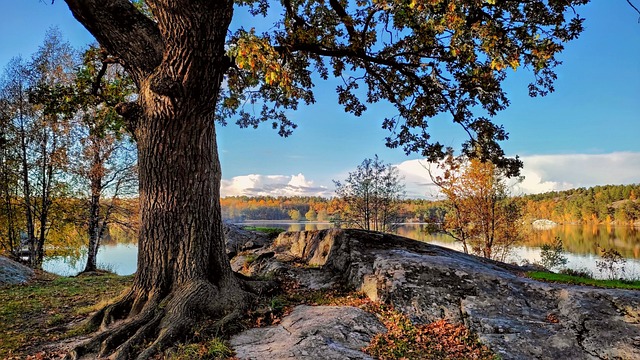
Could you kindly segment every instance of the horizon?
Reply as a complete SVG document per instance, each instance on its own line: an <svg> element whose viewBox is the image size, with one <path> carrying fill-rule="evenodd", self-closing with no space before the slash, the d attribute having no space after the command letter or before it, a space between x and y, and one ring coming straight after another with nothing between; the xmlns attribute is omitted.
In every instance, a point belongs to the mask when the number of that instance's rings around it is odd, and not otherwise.
<svg viewBox="0 0 640 360"><path fill-rule="evenodd" d="M586 19L584 32L578 39L568 43L558 59L565 63L557 67L556 91L543 98L528 98L527 85L534 77L528 69L510 70L504 84L511 106L492 119L498 124L503 124L511 138L501 144L509 157L519 155L525 165L521 172L525 179L517 191L527 194L611 184L622 185L640 183L640 144L637 140L640 114L640 46L640 26L637 13L623 0L605 2L594 2L578 8L577 12ZM268 125L255 129L240 129L234 124L217 128L223 178L221 193L223 197L236 195L307 196L333 194L333 180L342 180L365 159L378 155L385 162L397 166L405 178L408 196L426 199L432 186L422 165L425 161L415 154L408 156L400 149L389 149L384 146L384 137L389 133L381 129L381 116L394 112L388 104L374 104L359 118L345 113L337 103L335 91L336 80L320 81L315 77L316 103L289 114L299 126L290 138L281 138ZM12 2L7 8L9 17L0 27L5 34L21 34L0 38L0 64L4 68L12 56L30 57L42 42L47 29L55 25L76 49L92 42L92 37L73 17L63 2L48 3L35 1ZM454 126L449 118L440 115L431 121L431 133L446 146L458 148L465 136L462 130ZM248 23L249 19L242 9L237 9L231 28Z"/></svg>

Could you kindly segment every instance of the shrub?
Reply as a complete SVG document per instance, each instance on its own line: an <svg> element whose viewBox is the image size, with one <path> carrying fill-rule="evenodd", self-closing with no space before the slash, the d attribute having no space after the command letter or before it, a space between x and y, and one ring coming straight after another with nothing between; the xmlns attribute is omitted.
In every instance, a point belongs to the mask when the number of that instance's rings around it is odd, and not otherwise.
<svg viewBox="0 0 640 360"><path fill-rule="evenodd" d="M596 260L596 266L601 274L607 273L609 279L614 279L623 277L625 272L626 259L615 249L611 248L612 249L601 249L601 260Z"/></svg>
<svg viewBox="0 0 640 360"><path fill-rule="evenodd" d="M553 244L544 244L541 248L541 262L543 266L549 269L560 267L566 265L568 260L566 256L564 255L565 251L563 247L563 242L559 237L555 237Z"/></svg>

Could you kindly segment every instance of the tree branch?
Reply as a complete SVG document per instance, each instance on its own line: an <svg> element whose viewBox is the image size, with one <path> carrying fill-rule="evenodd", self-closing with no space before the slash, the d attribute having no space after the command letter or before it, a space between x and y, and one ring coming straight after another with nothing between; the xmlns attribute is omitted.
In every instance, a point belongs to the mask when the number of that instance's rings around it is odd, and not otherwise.
<svg viewBox="0 0 640 360"><path fill-rule="evenodd" d="M74 17L106 48L109 53L114 55L122 61L122 65L131 73L137 83L145 75L150 74L161 62L164 47L160 32L155 23L143 14L128 0L65 0Z"/></svg>
<svg viewBox="0 0 640 360"><path fill-rule="evenodd" d="M627 0L628 4L637 12L640 14L640 10L630 1L632 0ZM640 23L640 18L639 21Z"/></svg>

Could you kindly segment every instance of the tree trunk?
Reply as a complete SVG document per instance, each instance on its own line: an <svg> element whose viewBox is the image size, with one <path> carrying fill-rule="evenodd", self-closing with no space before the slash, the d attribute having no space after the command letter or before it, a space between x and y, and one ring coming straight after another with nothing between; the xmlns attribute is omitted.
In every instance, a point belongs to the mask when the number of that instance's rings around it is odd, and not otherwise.
<svg viewBox="0 0 640 360"><path fill-rule="evenodd" d="M21 173L23 185L23 195L25 207L25 212L27 232L27 242L29 249L29 256L28 261L30 266L34 268L35 262L36 246L33 210L31 200L31 191L29 175L29 166L27 150L27 136L25 126L22 92L22 88L20 88L19 110L20 132L21 163L22 173Z"/></svg>
<svg viewBox="0 0 640 360"><path fill-rule="evenodd" d="M148 99L149 91L143 91L141 95L143 101L156 102L139 124L137 132L139 164L141 213L142 218L139 242L138 270L134 285L142 290L166 292L195 280L208 280L218 285L228 280L231 270L224 246L219 195L221 172L218 156L212 105L207 98L198 98L198 94L181 100L172 106L168 100L152 95L153 99ZM210 84L217 93L220 84Z"/></svg>
<svg viewBox="0 0 640 360"><path fill-rule="evenodd" d="M92 150L94 151L93 163L91 167L90 180L91 195L89 209L88 233L89 239L87 253L87 261L84 271L85 272L97 271L97 263L96 261L100 238L100 201L102 190L102 176L100 172L96 172L96 166L99 166L100 162L99 152L95 146Z"/></svg>
<svg viewBox="0 0 640 360"><path fill-rule="evenodd" d="M138 85L139 96L135 104L124 105L119 109L135 128L138 149L141 220L138 249L138 267L131 290L116 303L100 311L89 320L89 325L99 325L104 330L74 350L75 356L98 351L98 357L109 355L117 359L129 359L143 347L137 358L146 359L193 330L194 323L208 317L217 317L219 326L240 315L249 302L253 285L236 277L231 269L223 237L220 203L221 170L218 156L214 118L215 105L224 74L230 65L224 46L227 30L233 11L232 2L174 1L147 1L156 22L140 17L138 11L126 0L76 0L65 0L73 13L112 54L119 57ZM118 326L108 327L114 318L130 317Z"/></svg>

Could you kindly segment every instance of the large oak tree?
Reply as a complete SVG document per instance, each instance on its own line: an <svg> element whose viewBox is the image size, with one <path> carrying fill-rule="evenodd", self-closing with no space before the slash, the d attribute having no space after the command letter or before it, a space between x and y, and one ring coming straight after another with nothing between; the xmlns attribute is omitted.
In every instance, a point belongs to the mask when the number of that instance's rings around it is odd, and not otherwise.
<svg viewBox="0 0 640 360"><path fill-rule="evenodd" d="M313 73L321 78L336 77L343 82L337 89L338 101L348 111L360 116L369 104L385 100L396 107L381 123L391 131L386 144L437 159L444 155L443 146L429 137L428 121L438 114L447 114L470 134L462 151L517 173L520 161L506 158L498 143L508 137L504 129L489 119L509 104L501 85L509 68L525 67L532 70L531 96L553 91L555 55L582 31L582 21L572 8L589 0L290 0L272 1L260 0L198 0L148 0L143 4L126 0L65 0L75 17L94 35L101 45L129 71L140 92L136 101L119 105L119 111L127 120L138 145L141 213L138 268L132 289L119 302L100 311L91 321L100 322L103 331L75 350L77 354L98 351L100 356L113 354L115 358L148 357L169 344L205 315L225 321L242 312L257 287L232 273L225 250L219 201L220 172L214 120L224 123L234 117L240 126L255 126L267 120L286 137L295 126L285 114L302 102L313 103ZM254 15L276 20L265 34L245 29L228 29L236 6L244 6ZM110 324L114 319L127 317L128 321Z"/></svg>

